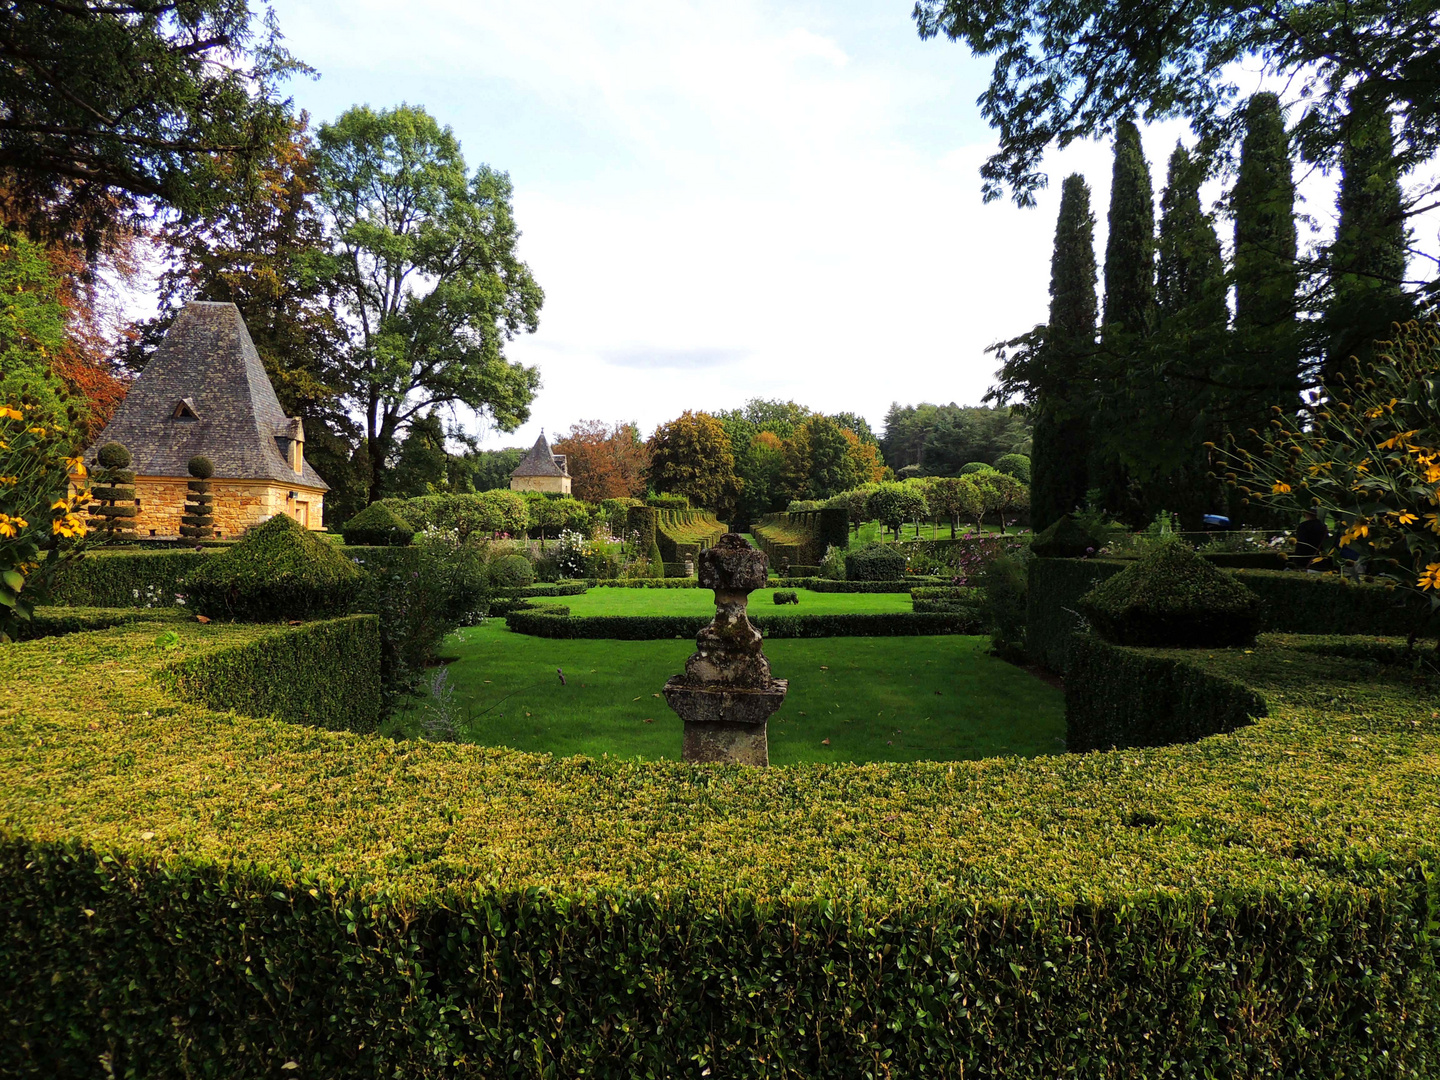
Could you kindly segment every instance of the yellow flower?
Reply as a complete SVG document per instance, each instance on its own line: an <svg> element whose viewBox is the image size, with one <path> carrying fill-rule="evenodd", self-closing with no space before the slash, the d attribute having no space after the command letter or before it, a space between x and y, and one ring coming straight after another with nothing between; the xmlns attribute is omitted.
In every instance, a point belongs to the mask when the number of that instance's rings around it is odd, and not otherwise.
<svg viewBox="0 0 1440 1080"><path fill-rule="evenodd" d="M17 535L20 528L27 527L28 523L25 519L7 515L0 511L0 536L12 538Z"/></svg>
<svg viewBox="0 0 1440 1080"><path fill-rule="evenodd" d="M1369 533L1369 527L1368 522L1362 521L1354 523L1347 528L1341 539L1341 546L1345 546L1350 542L1356 539L1368 537Z"/></svg>
<svg viewBox="0 0 1440 1080"><path fill-rule="evenodd" d="M0 406L0 418L15 420L23 420L23 414L18 410L12 407L6 406Z"/></svg>
<svg viewBox="0 0 1440 1080"><path fill-rule="evenodd" d="M1440 561L1428 565L1425 572L1418 579L1417 584L1420 589L1425 590L1440 588Z"/></svg>
<svg viewBox="0 0 1440 1080"><path fill-rule="evenodd" d="M1272 493L1276 494L1285 493L1289 493L1291 489L1290 485L1282 482L1276 482L1272 488Z"/></svg>
<svg viewBox="0 0 1440 1080"><path fill-rule="evenodd" d="M77 515L73 513L68 513L64 516L53 520L51 528L54 535L66 538L82 537L87 534L88 528L84 521Z"/></svg>
<svg viewBox="0 0 1440 1080"><path fill-rule="evenodd" d="M1419 520L1416 515L1408 511L1401 511L1398 515L1398 523L1403 526L1413 523Z"/></svg>

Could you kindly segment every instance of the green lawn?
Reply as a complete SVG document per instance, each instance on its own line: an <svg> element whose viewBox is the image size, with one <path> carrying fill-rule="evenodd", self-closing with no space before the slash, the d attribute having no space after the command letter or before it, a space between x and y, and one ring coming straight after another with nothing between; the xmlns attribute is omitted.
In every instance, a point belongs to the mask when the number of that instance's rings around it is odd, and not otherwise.
<svg viewBox="0 0 1440 1080"><path fill-rule="evenodd" d="M931 635L924 637L777 640L765 645L775 675L791 680L786 704L769 722L772 763L952 760L1004 755L1030 756L1064 751L1063 701L1060 692L1023 671L987 655L987 638ZM548 640L511 633L498 619L459 631L446 641L443 651L456 658L446 669L461 719L461 737L467 741L565 755L678 758L682 725L658 694L667 678L682 671L693 641ZM387 726L387 732L417 733L427 705L425 701ZM655 591L643 595L661 598L678 594ZM567 682L562 686L555 669L564 669ZM694 594L708 601L708 589Z"/></svg>
<svg viewBox="0 0 1440 1080"><path fill-rule="evenodd" d="M567 605L573 615L705 615L714 613L714 592L709 589L592 588L583 595L540 599L536 603ZM763 589L750 594L749 610L756 615L775 613L796 614L883 613L912 611L909 593L823 593L795 589L800 603L793 605L775 605L773 598L775 589Z"/></svg>

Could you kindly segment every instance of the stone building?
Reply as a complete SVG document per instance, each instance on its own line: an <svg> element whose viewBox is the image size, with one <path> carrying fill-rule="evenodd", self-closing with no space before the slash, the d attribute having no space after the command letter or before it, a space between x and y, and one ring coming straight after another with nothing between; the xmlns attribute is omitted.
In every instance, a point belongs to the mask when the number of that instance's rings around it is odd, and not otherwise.
<svg viewBox="0 0 1440 1080"><path fill-rule="evenodd" d="M572 480L568 473L565 455L553 454L542 430L541 434L534 445L521 461L511 476L510 489L520 491L534 491L570 495L572 490Z"/></svg>
<svg viewBox="0 0 1440 1080"><path fill-rule="evenodd" d="M178 537L186 495L189 459L201 454L213 462L214 528L218 537L235 537L251 525L285 512L310 529L321 529L326 483L304 459L304 430L299 418L286 417L235 304L195 301L184 306L111 421L85 456L91 466L99 447L112 441L124 444L131 454L138 508L133 527L139 537Z"/></svg>

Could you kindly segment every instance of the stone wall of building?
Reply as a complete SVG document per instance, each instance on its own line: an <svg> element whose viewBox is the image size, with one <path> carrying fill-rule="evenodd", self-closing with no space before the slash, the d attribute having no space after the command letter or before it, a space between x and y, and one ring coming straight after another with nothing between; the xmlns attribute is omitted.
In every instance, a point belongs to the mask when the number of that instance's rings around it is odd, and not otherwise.
<svg viewBox="0 0 1440 1080"><path fill-rule="evenodd" d="M290 514L312 529L321 529L323 517L323 492L308 487L283 485L268 481L214 479L210 481L214 503L213 510L215 535L219 538L235 538L252 525L280 513ZM187 479L138 476L134 482L139 510L133 526L138 537L178 538L187 492ZM292 490L297 498L287 497Z"/></svg>
<svg viewBox="0 0 1440 1080"><path fill-rule="evenodd" d="M524 476L511 478L510 484L511 490L522 491L533 491L549 493L571 494L572 488L572 478L568 476Z"/></svg>

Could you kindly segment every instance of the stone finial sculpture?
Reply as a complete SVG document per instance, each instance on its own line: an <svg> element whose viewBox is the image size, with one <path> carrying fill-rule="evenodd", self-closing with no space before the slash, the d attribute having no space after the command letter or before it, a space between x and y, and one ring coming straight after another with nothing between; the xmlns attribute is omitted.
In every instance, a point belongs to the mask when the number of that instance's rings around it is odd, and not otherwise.
<svg viewBox="0 0 1440 1080"><path fill-rule="evenodd" d="M699 555L699 586L715 590L716 616L697 636L697 651L686 661L685 674L668 679L663 691L666 701L684 722L682 758L694 762L726 762L768 766L767 719L781 707L788 687L787 680L772 679L759 632L745 615L749 593L767 583L768 557L737 534L728 533Z"/></svg>

